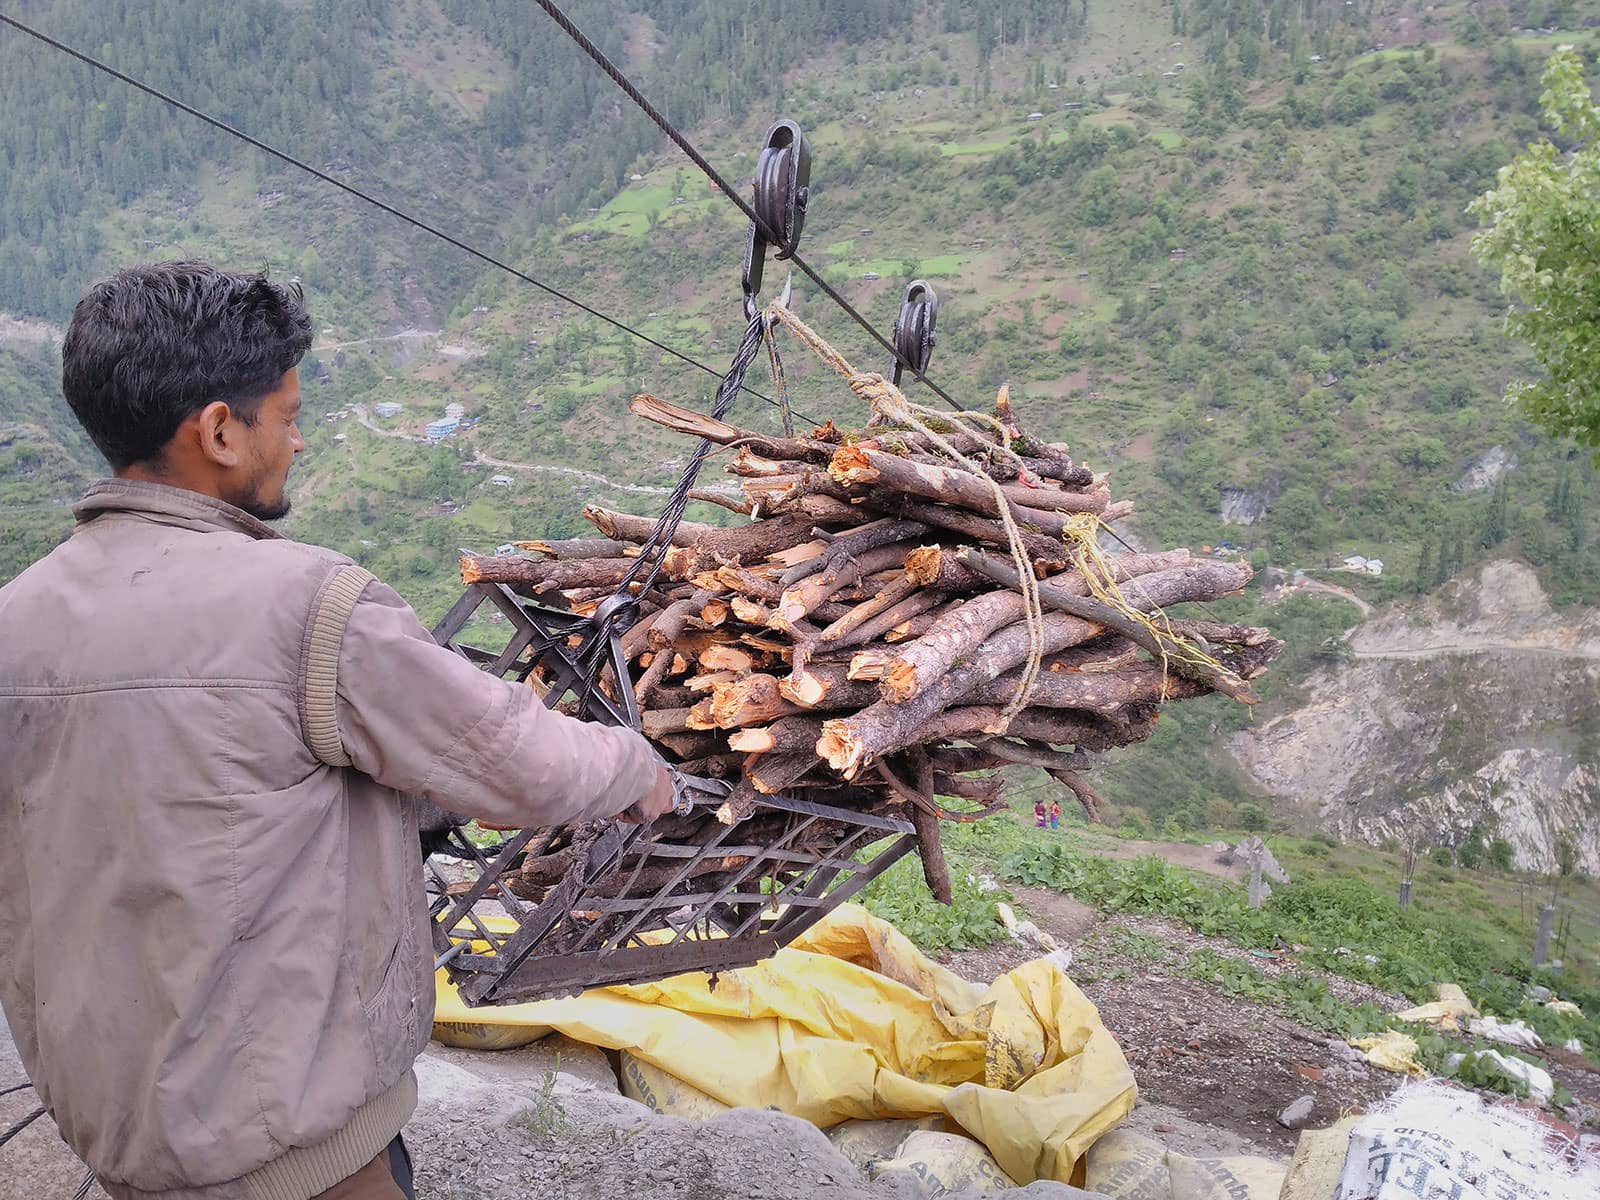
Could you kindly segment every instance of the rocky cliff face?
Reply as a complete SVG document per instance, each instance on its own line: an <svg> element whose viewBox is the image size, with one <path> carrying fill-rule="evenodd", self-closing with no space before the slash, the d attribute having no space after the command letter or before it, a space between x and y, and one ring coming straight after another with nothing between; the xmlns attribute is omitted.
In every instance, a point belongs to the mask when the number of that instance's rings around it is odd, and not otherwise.
<svg viewBox="0 0 1600 1200"><path fill-rule="evenodd" d="M1312 677L1306 703L1234 738L1232 749L1241 762L1279 799L1346 839L1376 843L1388 837L1427 846L1460 844L1475 824L1488 837L1504 837L1512 844L1518 867L1551 871L1560 839L1572 840L1584 871L1600 873L1600 611L1553 612L1531 569L1513 562L1492 562L1409 611L1382 612L1350 632L1350 662Z"/></svg>

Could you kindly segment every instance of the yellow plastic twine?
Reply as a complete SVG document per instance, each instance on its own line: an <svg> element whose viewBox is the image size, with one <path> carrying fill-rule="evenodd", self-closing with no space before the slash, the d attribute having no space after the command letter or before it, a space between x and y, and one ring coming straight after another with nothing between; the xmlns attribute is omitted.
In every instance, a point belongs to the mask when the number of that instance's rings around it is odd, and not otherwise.
<svg viewBox="0 0 1600 1200"><path fill-rule="evenodd" d="M1099 536L1103 523L1096 513L1078 513L1067 517L1063 538L1091 596L1149 630L1158 649L1163 671L1162 694L1165 699L1170 659L1175 659L1197 666L1204 666L1231 675L1225 665L1176 633L1164 611L1157 607L1153 615L1140 610L1126 599L1116 579L1113 564L1100 543ZM1168 645L1179 647L1178 652L1170 651Z"/></svg>
<svg viewBox="0 0 1600 1200"><path fill-rule="evenodd" d="M945 456L991 488L1019 582L1029 643L1028 654L1017 689L1001 712L1002 730L1025 705L1042 668L1044 653L1044 615L1037 589L1037 579L1023 541L1023 534L1001 485L954 447L929 421L948 427L958 424L976 425L995 436L989 449L1025 471L1021 458L1008 446L1005 428L997 418L982 413L941 411L910 402L894 384L876 372L858 372L817 333L777 301L766 307L770 330L773 320L787 326L813 353L845 379L853 392L868 403L873 415L918 431Z"/></svg>

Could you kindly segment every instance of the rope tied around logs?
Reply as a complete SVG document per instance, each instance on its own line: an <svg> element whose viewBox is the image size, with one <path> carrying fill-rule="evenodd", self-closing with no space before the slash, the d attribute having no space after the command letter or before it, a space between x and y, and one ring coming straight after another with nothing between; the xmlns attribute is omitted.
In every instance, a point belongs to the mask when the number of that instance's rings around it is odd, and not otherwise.
<svg viewBox="0 0 1600 1200"><path fill-rule="evenodd" d="M768 305L764 317L769 324L782 323L823 362L844 378L853 392L869 406L874 422L881 420L912 428L943 454L992 491L1018 581L1028 639L1028 652L1016 690L1001 710L998 732L1004 732L1013 717L1024 709L1042 669L1045 647L1044 613L1037 587L1037 578L1010 501L1001 485L962 453L935 426L976 425L995 438L987 450L1014 463L1025 480L1030 475L1020 456L1010 448L1005 428L998 418L978 412L946 412L910 402L897 386L877 372L858 372L815 331L778 301Z"/></svg>
<svg viewBox="0 0 1600 1200"><path fill-rule="evenodd" d="M1115 578L1114 568L1099 541L1099 532L1103 526L1098 513L1079 513L1069 517L1062 536L1090 595L1151 632L1163 670L1162 693L1166 694L1168 670L1173 660L1214 671L1231 678L1236 678L1223 663L1177 632L1163 609L1155 608L1153 616L1127 600Z"/></svg>

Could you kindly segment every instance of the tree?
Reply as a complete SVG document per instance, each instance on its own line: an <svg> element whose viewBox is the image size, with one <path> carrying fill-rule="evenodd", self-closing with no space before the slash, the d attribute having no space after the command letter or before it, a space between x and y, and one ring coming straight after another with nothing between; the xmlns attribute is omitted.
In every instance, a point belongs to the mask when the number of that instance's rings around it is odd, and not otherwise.
<svg viewBox="0 0 1600 1200"><path fill-rule="evenodd" d="M1428 590L1434 585L1435 580L1430 543L1425 542L1422 547L1416 570L1413 589L1419 595Z"/></svg>
<svg viewBox="0 0 1600 1200"><path fill-rule="evenodd" d="M1489 226L1474 237L1473 246L1484 265L1500 269L1502 290L1514 303L1507 319L1507 332L1527 342L1546 374L1537 381L1516 381L1508 387L1506 396L1547 432L1600 450L1600 312L1593 300L1594 281L1600 270L1600 243L1593 234L1600 210L1600 109L1591 98L1579 56L1568 49L1553 54L1544 69L1541 101L1547 122L1573 146L1569 154L1543 139L1500 170L1496 187L1475 200L1468 209Z"/></svg>
<svg viewBox="0 0 1600 1200"><path fill-rule="evenodd" d="M1558 874L1562 877L1568 877L1574 874L1580 861L1578 848L1571 836L1563 835L1557 839L1555 848Z"/></svg>
<svg viewBox="0 0 1600 1200"><path fill-rule="evenodd" d="M1512 869L1514 856L1512 847L1506 839L1497 837L1490 842L1488 849L1488 858L1491 865L1499 871L1508 872Z"/></svg>
<svg viewBox="0 0 1600 1200"><path fill-rule="evenodd" d="M1505 540L1509 531L1509 516L1508 511L1509 489L1507 476L1503 474L1497 482L1489 504L1488 513L1483 532L1481 544L1484 549L1492 549Z"/></svg>

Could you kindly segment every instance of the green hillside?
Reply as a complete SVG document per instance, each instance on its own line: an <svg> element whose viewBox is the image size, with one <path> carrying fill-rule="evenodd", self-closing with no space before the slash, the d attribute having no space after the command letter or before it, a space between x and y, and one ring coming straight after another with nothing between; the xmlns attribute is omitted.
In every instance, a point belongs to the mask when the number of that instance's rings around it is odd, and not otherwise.
<svg viewBox="0 0 1600 1200"><path fill-rule="evenodd" d="M816 155L803 254L885 331L908 277L928 277L943 300L932 377L968 405L985 405L1005 382L1031 428L1066 442L1140 506L1131 533L1163 544L1235 544L1261 565L1315 568L1358 552L1388 565L1358 587L1375 601L1427 590L1488 552L1525 556L1559 603L1600 603L1594 464L1505 409L1500 392L1532 359L1498 332L1505 301L1472 254L1466 205L1538 130L1539 68L1558 43L1600 51L1600 3L1466 3L961 0L717 4L707 0L586 1L569 7L728 177L747 185L761 131L777 115L802 123ZM472 457L587 471L632 488L669 485L686 445L627 417L627 397L644 389L690 405L706 401L712 381L535 290L8 32L0 35L0 110L23 115L0 131L0 312L60 321L85 282L121 263L185 253L302 278L324 333L306 370L309 420L288 532L353 553L434 616L453 598L455 548L578 531L584 501L650 512L661 496L564 473L473 464ZM742 330L737 279L744 235L739 215L535 9L476 0L254 0L227 7L165 0L113 19L88 0L29 3L27 18L434 222L709 364L725 363ZM0 357L0 580L13 574L68 527L64 506L94 463L62 419L46 352L7 345ZM1223 709L1196 705L1116 777L1192 812L1209 796L1248 797L1249 784L1203 752ZM1265 614L1254 597L1232 607L1299 635L1270 688L1290 689L1350 614L1336 601L1301 599ZM864 419L847 392L791 345L784 360L797 409L845 424ZM480 420L460 440L435 449L371 431L354 414L387 399L406 408L379 428L411 434L452 400ZM794 307L854 362L883 369L885 353L798 276ZM1499 483L1463 471L1489 451L1516 464ZM1251 525L1223 524L1223 499L1265 510ZM776 414L747 396L736 419L770 429ZM443 332L435 339L376 340L409 328Z"/></svg>

